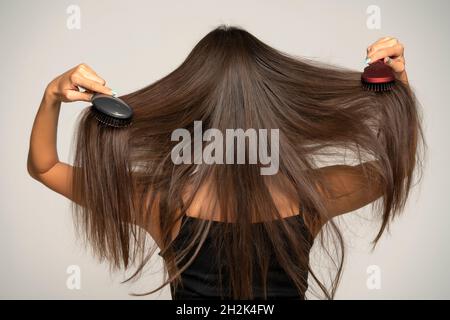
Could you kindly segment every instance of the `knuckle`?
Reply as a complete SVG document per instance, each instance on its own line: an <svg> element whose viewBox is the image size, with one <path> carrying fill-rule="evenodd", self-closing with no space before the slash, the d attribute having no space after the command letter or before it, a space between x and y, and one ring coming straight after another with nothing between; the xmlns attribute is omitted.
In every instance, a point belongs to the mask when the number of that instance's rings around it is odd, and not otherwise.
<svg viewBox="0 0 450 320"><path fill-rule="evenodd" d="M89 66L87 64L83 63L82 63L78 65L76 69L76 70L80 72L81 71L87 71L89 70Z"/></svg>
<svg viewBox="0 0 450 320"><path fill-rule="evenodd" d="M395 47L398 51L400 51L401 54L403 54L404 50L404 46L401 44L396 44Z"/></svg>
<svg viewBox="0 0 450 320"><path fill-rule="evenodd" d="M78 79L78 74L75 72L71 74L69 78L71 82L76 82Z"/></svg>

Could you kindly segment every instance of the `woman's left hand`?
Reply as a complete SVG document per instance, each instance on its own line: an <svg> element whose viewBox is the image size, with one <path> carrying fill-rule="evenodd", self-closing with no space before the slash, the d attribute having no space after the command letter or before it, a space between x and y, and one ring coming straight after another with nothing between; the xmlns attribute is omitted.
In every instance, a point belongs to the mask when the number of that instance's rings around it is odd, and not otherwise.
<svg viewBox="0 0 450 320"><path fill-rule="evenodd" d="M407 84L408 84L408 80L406 71L405 67L404 48L403 44L398 41L398 39L391 37L383 37L378 40L372 44L367 48L367 52L366 63L370 64L381 59L388 65L392 68L397 78Z"/></svg>

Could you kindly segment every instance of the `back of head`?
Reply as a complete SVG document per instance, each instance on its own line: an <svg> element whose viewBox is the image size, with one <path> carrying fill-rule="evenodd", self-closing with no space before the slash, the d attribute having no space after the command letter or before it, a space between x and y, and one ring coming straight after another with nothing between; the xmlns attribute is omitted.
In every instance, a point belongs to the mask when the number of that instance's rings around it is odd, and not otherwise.
<svg viewBox="0 0 450 320"><path fill-rule="evenodd" d="M204 206L211 212L219 212L220 220L234 223L216 234L226 262L233 298L252 297L253 265L260 265L262 271L269 262L266 242L261 240L263 233L269 236L278 260L301 292L306 290L298 268L310 271L325 297L333 297L342 267L343 246L340 231L332 222L326 231L333 243L330 255L336 259L337 275L329 290L315 275L307 256L308 239L298 231L300 226L294 221L272 222L282 217L273 197L274 192L282 193L285 201L301 204L305 221L314 230L330 220L317 189L326 190L328 185L317 169L326 161L343 163L353 156L353 163L375 160L371 168L381 180L383 193L380 209L382 224L377 240L393 215L401 210L407 198L418 159L417 148L422 138L417 104L410 88L398 81L390 92L380 94L363 90L359 72L287 55L269 46L241 28L220 26L202 38L178 68L153 84L121 97L133 108L134 118L131 127L118 130L98 126L89 109L83 113L78 129L75 164L79 169L74 179L74 190L87 206L77 210L81 228L99 256L108 259L116 266L130 262L146 255L145 242L134 227L122 224L126 222L135 223L157 211L160 218L161 242L170 276L169 281L174 281L187 266L174 263L189 253L189 248L200 246L211 224L198 222L192 240L181 253L171 252L172 231L181 214L186 212L201 187L207 185L209 203ZM263 228L256 229L251 226L255 220L262 222ZM244 137L244 146L240 149L238 134ZM255 247L261 254L255 257L250 254Z"/></svg>

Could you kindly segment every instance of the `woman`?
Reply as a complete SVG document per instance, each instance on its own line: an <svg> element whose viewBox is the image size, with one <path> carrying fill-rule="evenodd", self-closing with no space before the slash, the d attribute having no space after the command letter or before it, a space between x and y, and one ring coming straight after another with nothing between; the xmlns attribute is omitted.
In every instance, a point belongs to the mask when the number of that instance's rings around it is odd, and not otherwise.
<svg viewBox="0 0 450 320"><path fill-rule="evenodd" d="M59 161L56 146L57 125L61 102L90 101L94 92L113 95L105 80L86 64L80 64L52 80L46 89L33 126L28 161L28 171L31 176L53 190L72 200L78 225L100 259L108 259L113 267L128 267L132 262L140 261L139 268L131 278L137 277L158 246L170 276L159 289L170 282L173 298L180 298L284 298L305 299L309 274L319 290L311 289L311 293L333 298L341 275L344 255L342 236L332 218L355 210L373 202L379 204L381 227L375 241L379 239L394 215L402 210L408 195L419 158L418 149L422 136L415 98L408 85L403 45L390 36L380 39L367 48L367 64L382 59L394 70L397 80L392 90L383 94L365 91L360 84L360 73L289 56L270 47L240 28L220 26L204 37L179 67L164 78L142 89L121 97L134 109L133 124L125 129L106 128L98 123L89 108L82 113L78 130L74 166ZM267 145L269 151L279 150L279 171L273 175L261 175L259 170L265 163L224 164L197 162L174 164L170 156L176 143L171 138L174 131L180 128L194 134L194 121L202 121L204 129L275 129L280 131L279 145ZM309 263L309 253L314 240L326 250L323 256L331 259L335 274L331 284L326 286ZM148 250L145 239L147 232L156 242L152 250ZM212 139L203 139L202 146L207 147ZM323 165L323 160L332 160L334 165ZM249 157L250 149L246 147L243 158Z"/></svg>

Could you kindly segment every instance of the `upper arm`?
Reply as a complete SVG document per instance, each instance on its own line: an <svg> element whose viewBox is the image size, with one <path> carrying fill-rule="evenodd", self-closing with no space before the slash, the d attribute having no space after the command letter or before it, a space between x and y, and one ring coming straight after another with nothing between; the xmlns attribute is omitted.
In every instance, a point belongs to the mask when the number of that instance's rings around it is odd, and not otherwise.
<svg viewBox="0 0 450 320"><path fill-rule="evenodd" d="M35 179L54 191L77 203L77 204L82 205L80 200L75 199L73 189L72 191L72 186L74 171L76 168L69 164L61 162L58 162L50 169L44 173L37 173L29 170L30 175ZM150 229L154 225L146 213L148 208L149 197L150 193L143 198L141 197L141 193L134 187L132 196L133 207L142 212L136 215L137 220L135 222L136 225L154 234L154 231ZM158 208L156 200L152 209L154 211ZM141 206L139 202L143 200L145 206Z"/></svg>
<svg viewBox="0 0 450 320"><path fill-rule="evenodd" d="M379 174L374 169L373 163L364 163L356 166L338 165L325 167L318 169L323 185L317 187L330 218L358 209L378 199L382 194Z"/></svg>
<svg viewBox="0 0 450 320"><path fill-rule="evenodd" d="M66 163L61 162L57 162L56 164L44 173L37 173L30 170L29 172L32 177L54 191L64 196L73 201L75 201L72 190L72 184L74 167Z"/></svg>

